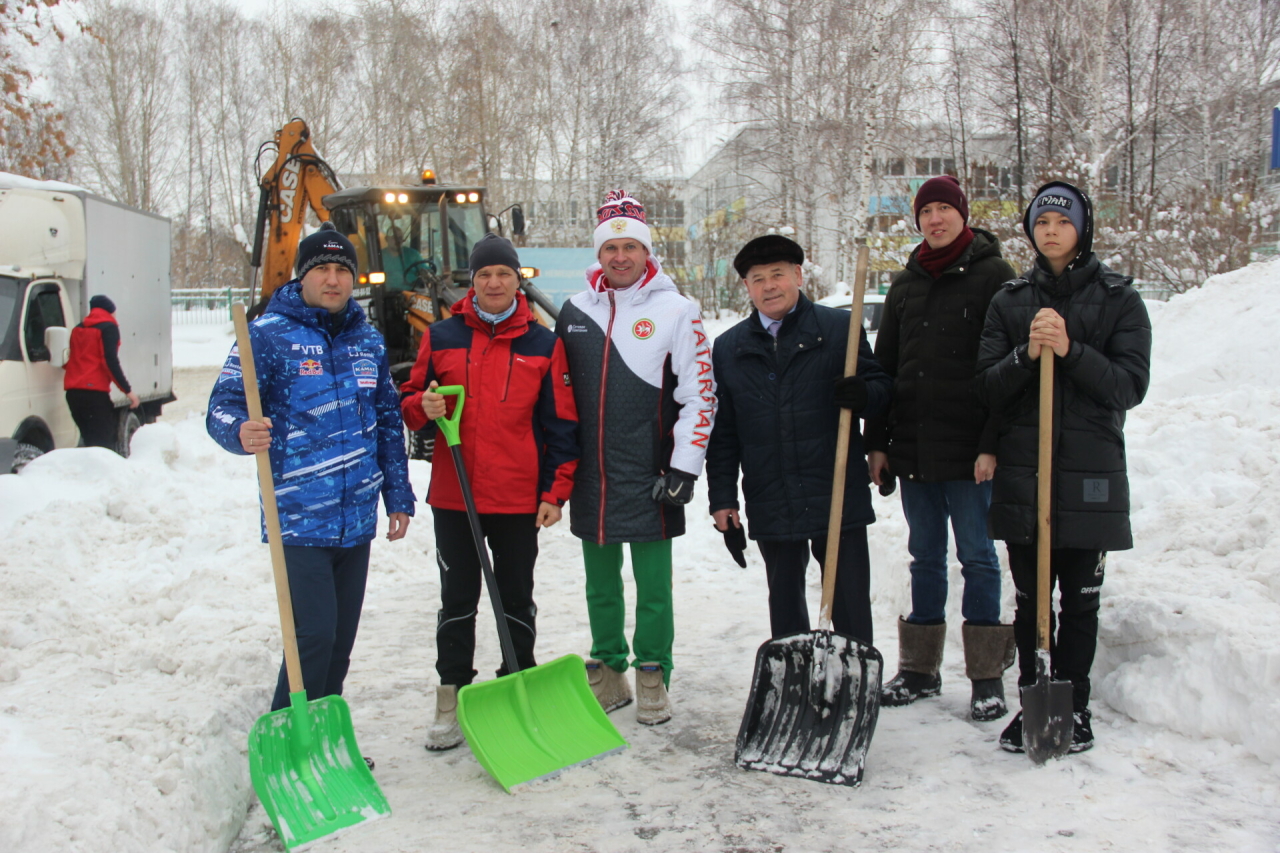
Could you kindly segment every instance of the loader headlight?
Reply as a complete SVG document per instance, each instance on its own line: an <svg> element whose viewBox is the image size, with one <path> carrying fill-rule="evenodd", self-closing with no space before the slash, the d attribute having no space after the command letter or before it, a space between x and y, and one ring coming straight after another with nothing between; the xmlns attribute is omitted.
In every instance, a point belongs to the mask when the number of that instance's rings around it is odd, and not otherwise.
<svg viewBox="0 0 1280 853"><path fill-rule="evenodd" d="M386 280L385 272L371 272L368 276L368 282L371 284L384 284Z"/></svg>
<svg viewBox="0 0 1280 853"><path fill-rule="evenodd" d="M387 192L384 196L384 201L389 204L395 202L396 198L395 194L391 192Z"/></svg>
<svg viewBox="0 0 1280 853"><path fill-rule="evenodd" d="M480 198L479 192L473 192L468 193L467 200L473 203L477 203Z"/></svg>
<svg viewBox="0 0 1280 853"><path fill-rule="evenodd" d="M406 193L399 193L396 198L399 203L404 204L408 202L409 198Z"/></svg>
<svg viewBox="0 0 1280 853"><path fill-rule="evenodd" d="M458 192L455 196L455 202L461 204L467 202L467 197L465 193Z"/></svg>

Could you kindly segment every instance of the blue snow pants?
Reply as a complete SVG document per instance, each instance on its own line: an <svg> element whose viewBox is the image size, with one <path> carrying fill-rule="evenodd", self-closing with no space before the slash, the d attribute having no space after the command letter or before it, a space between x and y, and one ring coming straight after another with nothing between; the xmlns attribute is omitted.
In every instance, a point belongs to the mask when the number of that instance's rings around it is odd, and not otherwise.
<svg viewBox="0 0 1280 853"><path fill-rule="evenodd" d="M284 551L294 615L296 633L303 679L309 701L329 695L341 695L360 618L368 573L370 542L349 548L298 546L284 546ZM289 687L285 665L282 661L271 711L289 707Z"/></svg>

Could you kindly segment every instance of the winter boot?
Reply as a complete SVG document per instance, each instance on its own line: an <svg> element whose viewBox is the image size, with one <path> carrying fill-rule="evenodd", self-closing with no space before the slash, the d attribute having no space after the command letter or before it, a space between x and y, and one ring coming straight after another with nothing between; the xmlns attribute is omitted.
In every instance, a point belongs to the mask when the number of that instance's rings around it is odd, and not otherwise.
<svg viewBox="0 0 1280 853"><path fill-rule="evenodd" d="M977 721L991 721L1004 716L1008 712L1003 687L1003 674L1016 660L1016 650L1013 625L979 626L967 622L962 625L962 633L966 665L966 673L972 684L971 703L971 717Z"/></svg>
<svg viewBox="0 0 1280 853"><path fill-rule="evenodd" d="M647 725L657 725L667 722L672 715L668 694L664 684L662 666L656 662L638 663L636 670L636 693L638 697L637 722Z"/></svg>
<svg viewBox="0 0 1280 853"><path fill-rule="evenodd" d="M899 644L899 673L881 688L881 705L894 707L908 705L920 698L939 696L941 682L939 670L942 659L946 632L945 623L937 625L919 625L900 618L898 622Z"/></svg>
<svg viewBox="0 0 1280 853"><path fill-rule="evenodd" d="M632 693L625 674L618 672L598 659L586 659L585 664L588 681L594 695L606 714L631 703L633 699Z"/></svg>
<svg viewBox="0 0 1280 853"><path fill-rule="evenodd" d="M1009 752L1020 754L1024 752L1023 727L1023 714L1020 710L1002 733L999 739L999 744L1001 748Z"/></svg>
<svg viewBox="0 0 1280 853"><path fill-rule="evenodd" d="M1068 749L1069 753L1077 753L1089 750L1094 746L1094 739L1091 726L1091 712L1087 709L1073 712L1073 736L1071 745Z"/></svg>
<svg viewBox="0 0 1280 853"><path fill-rule="evenodd" d="M457 695L458 687L453 685L438 685L436 692L436 712L434 720L427 733L426 749L433 751L441 751L455 748L465 740L457 720Z"/></svg>

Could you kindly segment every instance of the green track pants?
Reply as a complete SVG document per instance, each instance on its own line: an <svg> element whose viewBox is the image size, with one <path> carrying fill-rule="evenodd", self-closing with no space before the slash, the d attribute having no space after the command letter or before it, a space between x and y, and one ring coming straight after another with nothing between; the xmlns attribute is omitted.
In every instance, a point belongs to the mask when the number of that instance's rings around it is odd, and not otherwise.
<svg viewBox="0 0 1280 853"><path fill-rule="evenodd" d="M633 664L656 661L662 665L664 681L669 687L674 631L672 592L672 539L653 542L629 543L636 586L636 622L632 642ZM582 544L586 574L586 593L592 636L591 655L618 672L627 672L629 650L625 635L626 612L622 574L623 560L622 544L598 545L583 540Z"/></svg>

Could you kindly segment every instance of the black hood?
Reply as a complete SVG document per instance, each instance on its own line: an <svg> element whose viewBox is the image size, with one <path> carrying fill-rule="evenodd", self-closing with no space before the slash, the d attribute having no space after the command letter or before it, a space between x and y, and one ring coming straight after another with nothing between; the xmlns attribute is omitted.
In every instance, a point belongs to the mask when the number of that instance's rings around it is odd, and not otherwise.
<svg viewBox="0 0 1280 853"><path fill-rule="evenodd" d="M1039 251L1036 246L1033 234L1032 208L1035 199L1041 195L1045 190L1055 187L1062 187L1078 195L1083 203L1084 217L1084 226L1083 233L1079 235L1078 257L1087 257L1092 251L1092 245L1094 233L1094 224L1093 207L1090 197L1081 189L1065 181L1050 181L1039 188L1032 195L1032 201L1024 212L1023 223L1024 232L1039 258Z"/></svg>

